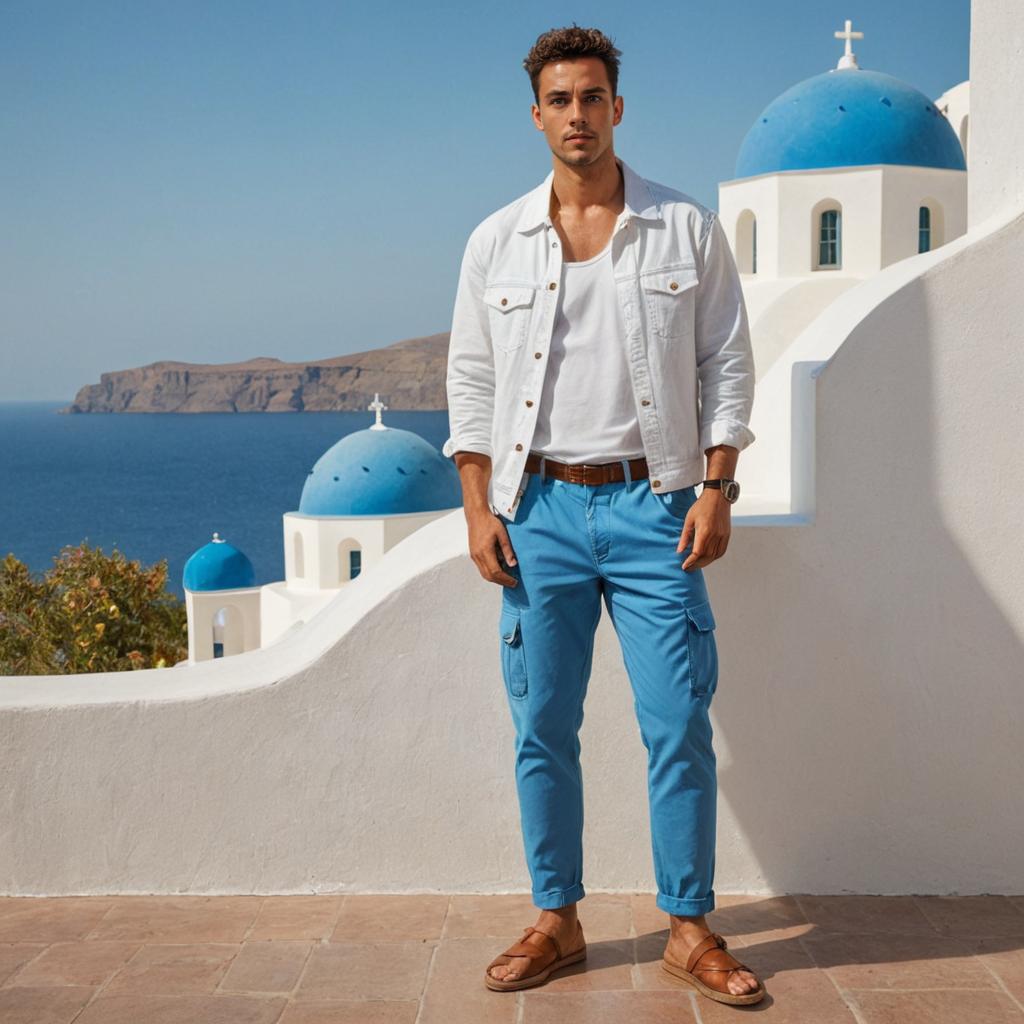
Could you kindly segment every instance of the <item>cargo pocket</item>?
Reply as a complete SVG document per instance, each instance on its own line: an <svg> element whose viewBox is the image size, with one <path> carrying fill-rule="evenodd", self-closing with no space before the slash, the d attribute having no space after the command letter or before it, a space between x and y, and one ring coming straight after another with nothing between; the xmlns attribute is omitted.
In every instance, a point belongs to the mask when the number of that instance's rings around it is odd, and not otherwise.
<svg viewBox="0 0 1024 1024"><path fill-rule="evenodd" d="M716 625L709 600L706 600L685 608L687 618L690 688L693 696L708 697L714 694L717 687L718 675L718 656L715 632Z"/></svg>
<svg viewBox="0 0 1024 1024"><path fill-rule="evenodd" d="M510 696L517 699L524 699L527 694L527 675L525 655L522 639L520 613L517 609L503 608L500 618L500 632L502 640L501 660L504 679Z"/></svg>

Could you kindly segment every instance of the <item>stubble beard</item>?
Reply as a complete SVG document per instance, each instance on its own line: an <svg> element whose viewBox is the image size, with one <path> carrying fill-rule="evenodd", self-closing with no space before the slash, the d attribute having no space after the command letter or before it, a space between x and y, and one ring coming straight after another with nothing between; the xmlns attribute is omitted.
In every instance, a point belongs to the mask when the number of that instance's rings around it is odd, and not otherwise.
<svg viewBox="0 0 1024 1024"><path fill-rule="evenodd" d="M609 146L607 146L595 153L590 153L581 150L567 153L558 149L554 150L555 157L568 167L579 168L589 166L598 162L603 158Z"/></svg>

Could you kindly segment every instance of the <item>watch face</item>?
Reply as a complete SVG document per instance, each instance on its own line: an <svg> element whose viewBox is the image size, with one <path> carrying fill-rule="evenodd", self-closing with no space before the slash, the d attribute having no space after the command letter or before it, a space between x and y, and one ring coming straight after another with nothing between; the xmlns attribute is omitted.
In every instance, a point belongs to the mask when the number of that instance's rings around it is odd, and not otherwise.
<svg viewBox="0 0 1024 1024"><path fill-rule="evenodd" d="M723 481L722 487L723 493L727 500L734 503L739 497L740 487L737 481L733 480Z"/></svg>

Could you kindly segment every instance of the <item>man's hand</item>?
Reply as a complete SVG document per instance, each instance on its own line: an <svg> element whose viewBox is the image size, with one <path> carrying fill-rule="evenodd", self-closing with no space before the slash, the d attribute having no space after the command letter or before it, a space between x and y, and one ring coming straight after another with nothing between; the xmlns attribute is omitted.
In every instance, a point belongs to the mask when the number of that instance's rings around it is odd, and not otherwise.
<svg viewBox="0 0 1024 1024"><path fill-rule="evenodd" d="M731 506L719 489L705 487L688 512L676 552L681 553L693 539L693 547L690 554L680 566L686 571L702 568L725 554L731 532Z"/></svg>
<svg viewBox="0 0 1024 1024"><path fill-rule="evenodd" d="M468 527L468 542L470 555L485 580L507 586L517 586L519 581L501 568L498 559L499 551L508 565L518 564L510 543L505 525L488 507L465 511Z"/></svg>
<svg viewBox="0 0 1024 1024"><path fill-rule="evenodd" d="M485 581L516 587L519 581L504 570L499 562L499 552L508 566L517 564L504 523L491 509L487 497L491 466L490 456L484 453L468 450L459 450L454 453L455 462L460 475L463 493L463 505L468 527L468 543L470 555Z"/></svg>

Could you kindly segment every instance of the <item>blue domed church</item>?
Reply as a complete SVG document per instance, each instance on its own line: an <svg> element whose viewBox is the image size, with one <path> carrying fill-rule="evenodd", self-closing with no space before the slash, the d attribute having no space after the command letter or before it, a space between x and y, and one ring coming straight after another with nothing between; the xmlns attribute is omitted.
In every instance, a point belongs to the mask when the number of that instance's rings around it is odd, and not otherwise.
<svg viewBox="0 0 1024 1024"><path fill-rule="evenodd" d="M189 630L189 662L193 662L268 646L297 624L308 620L335 597L338 591L380 560L390 548L429 522L462 506L461 484L454 463L416 433L384 425L381 414L386 408L377 394L368 408L377 414L373 425L341 438L318 459L304 481L298 509L284 514L285 580L256 587L253 567L243 552L217 535L192 555L183 570Z"/></svg>
<svg viewBox="0 0 1024 1024"><path fill-rule="evenodd" d="M960 83L934 101L906 82L882 71L860 68L850 42L864 37L846 21L845 30L834 33L846 45L836 67L797 82L770 102L751 125L739 147L733 179L719 184L719 216L740 272L752 334L758 378L775 362L795 336L841 293L890 264L935 249L966 231L968 82Z"/></svg>

